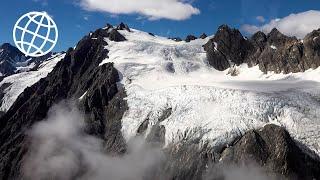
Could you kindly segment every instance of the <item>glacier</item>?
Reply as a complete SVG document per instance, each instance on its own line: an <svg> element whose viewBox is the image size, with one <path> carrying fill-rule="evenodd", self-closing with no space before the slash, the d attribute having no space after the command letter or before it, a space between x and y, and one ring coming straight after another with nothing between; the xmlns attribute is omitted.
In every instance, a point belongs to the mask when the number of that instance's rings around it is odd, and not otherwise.
<svg viewBox="0 0 320 180"><path fill-rule="evenodd" d="M122 119L122 133L127 141L136 135L138 128L145 120L149 119L148 133L153 125L159 123L165 127L165 145L179 141L183 134L196 133L192 136L199 136L203 142L209 142L212 146L217 148L225 146L249 130L262 127L267 124L272 123L285 127L295 140L305 145L320 156L320 147L320 68L301 73L277 74L270 72L264 74L257 66L249 68L246 64L233 67L224 71L218 71L208 65L206 58L206 53L202 47L212 36L205 39L199 39L189 42L178 42L159 36L154 36L138 30L132 29L132 33L124 30L118 31L129 41L113 42L106 38L108 45L106 47L109 51L108 57L101 64L113 62L122 77L119 86L124 86L127 93L127 101L129 109ZM170 116L161 122L157 121L169 107L172 112ZM237 70L237 76L232 76L230 70ZM202 131L198 133L197 129Z"/></svg>

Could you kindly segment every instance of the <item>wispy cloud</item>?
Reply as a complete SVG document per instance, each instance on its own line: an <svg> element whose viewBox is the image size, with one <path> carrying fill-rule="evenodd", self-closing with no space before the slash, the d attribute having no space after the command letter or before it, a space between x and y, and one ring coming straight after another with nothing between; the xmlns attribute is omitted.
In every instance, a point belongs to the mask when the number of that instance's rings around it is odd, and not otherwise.
<svg viewBox="0 0 320 180"><path fill-rule="evenodd" d="M192 15L196 15L200 13L200 10L192 6L192 1L188 0L141 0L137 1L129 0L108 0L107 2L104 0L80 0L79 2L81 7L87 10L92 11L96 11L107 12L113 14L137 14L145 16L150 20L162 19L181 20L189 19Z"/></svg>
<svg viewBox="0 0 320 180"><path fill-rule="evenodd" d="M31 141L31 145L23 164L22 172L25 179L77 179L82 180L86 179L99 180L105 179L120 180L126 179L139 180L151 173L150 169L156 167L163 159L163 154L161 149L149 146L141 139L135 139L128 143L128 152L120 157L107 155L104 149L102 140L84 133L85 124L84 119L84 115L77 109L73 103L62 103L53 107L50 111L47 119L40 122L33 127L29 135Z"/></svg>
<svg viewBox="0 0 320 180"><path fill-rule="evenodd" d="M89 16L85 15L84 17L83 15L83 19L86 21L90 20L89 19Z"/></svg>
<svg viewBox="0 0 320 180"><path fill-rule="evenodd" d="M243 31L252 34L258 31L262 31L266 33L270 32L273 28L276 28L281 32L289 36L295 36L299 38L304 38L305 35L313 30L320 28L320 11L312 10L308 11L295 14L291 14L283 18L279 19L274 19L272 20L268 23L261 26L246 24L244 24L241 28Z"/></svg>
<svg viewBox="0 0 320 180"><path fill-rule="evenodd" d="M257 20L262 23L266 22L265 21L265 18L262 16L257 16L256 19Z"/></svg>
<svg viewBox="0 0 320 180"><path fill-rule="evenodd" d="M41 3L42 6L48 6L48 0L34 0L32 1Z"/></svg>

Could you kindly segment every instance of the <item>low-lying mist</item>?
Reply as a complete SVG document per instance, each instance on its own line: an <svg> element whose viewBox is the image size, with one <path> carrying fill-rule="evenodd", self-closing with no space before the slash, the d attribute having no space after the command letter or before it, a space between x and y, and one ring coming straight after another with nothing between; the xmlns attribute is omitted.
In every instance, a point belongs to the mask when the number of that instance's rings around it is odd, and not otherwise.
<svg viewBox="0 0 320 180"><path fill-rule="evenodd" d="M67 102L62 102L55 106L49 111L47 119L36 124L29 133L31 140L31 145L28 154L26 155L22 169L23 178L32 180L43 179L53 179L66 180L73 179L108 180L137 180L144 179L148 174L163 158L163 154L160 149L150 147L146 145L142 139L137 138L128 143L128 153L120 157L112 156L107 155L103 147L103 142L99 139L89 135L84 132L85 123L84 122L84 115L76 107L73 103Z"/></svg>

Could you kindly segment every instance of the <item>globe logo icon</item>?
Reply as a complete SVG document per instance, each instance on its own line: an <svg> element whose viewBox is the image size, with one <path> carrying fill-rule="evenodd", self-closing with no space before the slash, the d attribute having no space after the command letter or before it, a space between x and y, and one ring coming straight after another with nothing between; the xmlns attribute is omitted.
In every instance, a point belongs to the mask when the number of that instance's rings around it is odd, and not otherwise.
<svg viewBox="0 0 320 180"><path fill-rule="evenodd" d="M52 18L45 12L30 12L25 14L18 19L14 27L13 32L13 36L14 42L18 49L23 53L28 56L33 57L37 57L45 55L51 51L55 46L57 42L58 38L58 30L56 25Z"/></svg>

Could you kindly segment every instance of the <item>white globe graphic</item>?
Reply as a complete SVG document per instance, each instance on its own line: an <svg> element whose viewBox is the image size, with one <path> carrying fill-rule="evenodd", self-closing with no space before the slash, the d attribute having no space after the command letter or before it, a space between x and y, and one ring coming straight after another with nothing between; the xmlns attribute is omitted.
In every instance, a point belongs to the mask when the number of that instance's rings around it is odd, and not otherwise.
<svg viewBox="0 0 320 180"><path fill-rule="evenodd" d="M51 51L55 46L57 42L58 38L58 30L56 25L52 18L45 12L29 12L19 18L14 27L13 32L13 37L15 44L20 51L26 55L32 57L37 57L45 55Z"/></svg>

